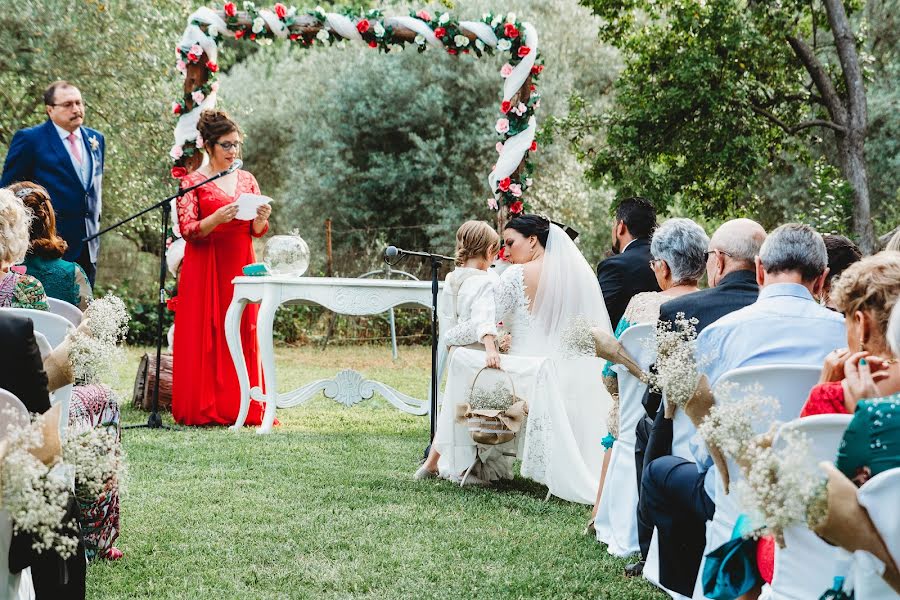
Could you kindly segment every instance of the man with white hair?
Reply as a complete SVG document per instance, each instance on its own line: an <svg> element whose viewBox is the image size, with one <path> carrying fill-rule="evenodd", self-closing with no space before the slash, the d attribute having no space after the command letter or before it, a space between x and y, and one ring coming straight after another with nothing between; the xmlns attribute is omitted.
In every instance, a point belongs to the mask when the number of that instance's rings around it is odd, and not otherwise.
<svg viewBox="0 0 900 600"><path fill-rule="evenodd" d="M846 344L846 333L843 316L818 304L814 298L822 291L828 271L826 249L821 236L810 226L792 223L781 226L768 235L755 260L756 277L761 289L756 302L721 318L701 331L697 341L697 359L713 388L723 374L736 368L775 364L822 365L827 353ZM646 464L642 480L642 507L658 531L661 547L668 542L675 554L659 560L675 560L664 570L691 575L665 578L661 568L660 581L666 588L687 596L692 596L694 578L699 568L703 547L702 525L713 518L715 510L714 495L715 469L705 447L698 447L695 452L696 464L681 457L664 456Z"/></svg>

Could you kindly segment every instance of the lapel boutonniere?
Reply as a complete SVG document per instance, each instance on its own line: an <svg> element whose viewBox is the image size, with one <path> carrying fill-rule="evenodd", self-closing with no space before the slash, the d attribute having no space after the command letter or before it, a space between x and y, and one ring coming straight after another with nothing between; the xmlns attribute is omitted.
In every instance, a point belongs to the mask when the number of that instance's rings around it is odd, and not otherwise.
<svg viewBox="0 0 900 600"><path fill-rule="evenodd" d="M91 136L89 139L90 144L91 148L92 151L96 151L98 150L100 145L99 141L96 136Z"/></svg>

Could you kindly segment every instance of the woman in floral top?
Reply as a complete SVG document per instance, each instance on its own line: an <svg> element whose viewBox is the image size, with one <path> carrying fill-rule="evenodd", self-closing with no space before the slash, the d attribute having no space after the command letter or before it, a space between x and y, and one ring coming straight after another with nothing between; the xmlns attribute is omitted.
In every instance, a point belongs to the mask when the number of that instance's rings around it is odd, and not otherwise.
<svg viewBox="0 0 900 600"><path fill-rule="evenodd" d="M47 310L46 295L40 282L24 273L25 269L12 267L24 259L29 245L29 224L33 215L10 190L2 189L0 193L0 307L25 308Z"/></svg>

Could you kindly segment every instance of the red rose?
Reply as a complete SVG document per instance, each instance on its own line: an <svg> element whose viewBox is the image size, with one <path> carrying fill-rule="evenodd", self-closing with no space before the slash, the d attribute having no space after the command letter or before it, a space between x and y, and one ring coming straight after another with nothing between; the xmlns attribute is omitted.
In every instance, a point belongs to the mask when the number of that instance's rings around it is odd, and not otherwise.
<svg viewBox="0 0 900 600"><path fill-rule="evenodd" d="M531 69L531 73L534 75L538 75L543 71L544 67L543 65L533 65Z"/></svg>
<svg viewBox="0 0 900 600"><path fill-rule="evenodd" d="M373 40L368 43L368 44L370 48L377 48L378 45L376 41L374 40Z"/></svg>
<svg viewBox="0 0 900 600"><path fill-rule="evenodd" d="M292 41L297 41L300 37L300 35L295 33L293 33L289 35L289 39Z"/></svg>
<svg viewBox="0 0 900 600"><path fill-rule="evenodd" d="M182 106L180 103L176 102L174 104L173 102L172 110L173 114L177 115L181 114L182 110Z"/></svg>
<svg viewBox="0 0 900 600"><path fill-rule="evenodd" d="M511 214L520 214L523 210L523 203L520 199L511 204L509 208Z"/></svg>
<svg viewBox="0 0 900 600"><path fill-rule="evenodd" d="M171 170L171 177L180 179L184 177L188 174L186 169L181 166L174 166Z"/></svg>
<svg viewBox="0 0 900 600"><path fill-rule="evenodd" d="M521 58L527 56L530 52L531 51L530 47L526 46L521 46L518 50L518 56Z"/></svg>
<svg viewBox="0 0 900 600"><path fill-rule="evenodd" d="M170 311L175 312L177 308L178 299L177 296L167 299L166 304L167 307Z"/></svg>
<svg viewBox="0 0 900 600"><path fill-rule="evenodd" d="M530 147L530 151L534 153L537 149L537 142L535 141L533 141Z"/></svg>
<svg viewBox="0 0 900 600"><path fill-rule="evenodd" d="M214 73L218 71L218 65L215 63L211 61L207 61L206 66L209 71Z"/></svg>
<svg viewBox="0 0 900 600"><path fill-rule="evenodd" d="M536 86L533 84L531 84L530 87L530 92L535 92L536 90Z"/></svg>
<svg viewBox="0 0 900 600"><path fill-rule="evenodd" d="M356 27L359 33L362 34L366 33L370 27L369 20L363 19L356 24Z"/></svg>
<svg viewBox="0 0 900 600"><path fill-rule="evenodd" d="M245 35L245 31L246 30L240 29L236 31L235 32L235 39L239 39L243 37Z"/></svg>
<svg viewBox="0 0 900 600"><path fill-rule="evenodd" d="M257 38L256 34L251 32L249 38L252 42L253 41Z"/></svg>
<svg viewBox="0 0 900 600"><path fill-rule="evenodd" d="M236 5L232 2L228 2L224 4L224 12L226 16L230 17L234 17L236 14Z"/></svg>
<svg viewBox="0 0 900 600"><path fill-rule="evenodd" d="M455 55L457 54L457 50L452 48L451 48L449 49L448 50L448 54Z"/></svg>
<svg viewBox="0 0 900 600"><path fill-rule="evenodd" d="M443 38L446 34L446 29L443 27L439 27L434 30L435 37L439 38Z"/></svg>
<svg viewBox="0 0 900 600"><path fill-rule="evenodd" d="M192 53L187 53L187 58L190 62L194 63L198 61L199 57L196 55Z"/></svg>
<svg viewBox="0 0 900 600"><path fill-rule="evenodd" d="M285 5L281 3L277 3L274 5L274 9L276 16L280 19L284 19L287 14L287 9Z"/></svg>
<svg viewBox="0 0 900 600"><path fill-rule="evenodd" d="M501 103L500 110L503 114L507 114L511 107L511 102L506 100L505 100Z"/></svg>
<svg viewBox="0 0 900 600"><path fill-rule="evenodd" d="M498 258L502 261L506 261L510 260L508 259L505 246L504 246L502 247L501 247L498 253Z"/></svg>
<svg viewBox="0 0 900 600"><path fill-rule="evenodd" d="M498 182L498 189L504 192L508 191L511 183L511 178L507 177L502 179Z"/></svg>
<svg viewBox="0 0 900 600"><path fill-rule="evenodd" d="M510 23L506 23L504 27L504 33L505 37L510 38L519 38L519 32L515 25Z"/></svg>

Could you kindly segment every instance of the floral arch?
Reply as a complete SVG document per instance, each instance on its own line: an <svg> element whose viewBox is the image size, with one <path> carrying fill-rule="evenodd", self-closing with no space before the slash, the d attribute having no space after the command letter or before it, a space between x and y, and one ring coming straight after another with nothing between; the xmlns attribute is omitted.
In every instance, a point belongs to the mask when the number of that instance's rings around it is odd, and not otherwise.
<svg viewBox="0 0 900 600"><path fill-rule="evenodd" d="M498 211L498 227L511 215L525 211L524 194L532 186L530 156L536 149L536 111L541 103L536 85L544 66L538 55L538 33L531 24L519 21L515 14L484 14L479 21L460 21L446 12L431 14L423 9L405 16L384 17L379 10L336 13L326 12L320 7L304 12L277 2L271 9L257 7L251 2L243 2L243 10L238 10L234 2L227 2L220 11L202 7L191 15L183 35L176 47L177 68L185 76L182 96L172 103L172 112L179 117L174 131L175 143L170 153L173 160L172 175L180 179L202 163L197 125L201 110L215 107L217 92L218 42L227 37L267 45L280 38L300 48L351 42L366 44L375 51L388 52L414 47L420 52L430 49L439 49L456 56L471 54L480 57L497 53L507 58L500 71L503 82L498 118L493 126L501 139L495 147L499 155L487 178L494 197L488 201L490 208Z"/></svg>

